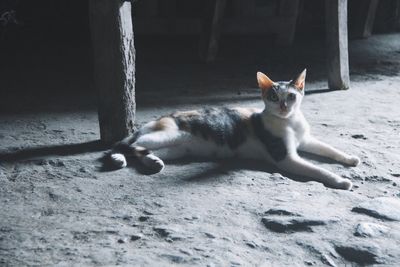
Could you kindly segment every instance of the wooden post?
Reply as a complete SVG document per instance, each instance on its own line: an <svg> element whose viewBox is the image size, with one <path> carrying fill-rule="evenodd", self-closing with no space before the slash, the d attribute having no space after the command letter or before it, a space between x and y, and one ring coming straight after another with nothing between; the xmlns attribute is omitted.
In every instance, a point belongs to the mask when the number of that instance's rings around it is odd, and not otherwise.
<svg viewBox="0 0 400 267"><path fill-rule="evenodd" d="M297 23L298 14L299 6L299 0L281 0L278 2L279 8L279 12L278 16L286 18L285 23L285 27L279 31L276 42L279 45L291 45L293 42L295 34Z"/></svg>
<svg viewBox="0 0 400 267"><path fill-rule="evenodd" d="M395 16L394 28L395 30L400 31L400 0L396 0L398 1L395 1L394 14L395 12L394 18Z"/></svg>
<svg viewBox="0 0 400 267"><path fill-rule="evenodd" d="M354 13L355 13L356 17L354 21L354 28L349 35L356 38L366 38L371 36L374 24L376 12L379 2L379 0L362 0L357 3L357 6L354 6L354 8L357 8Z"/></svg>
<svg viewBox="0 0 400 267"><path fill-rule="evenodd" d="M204 21L203 31L200 42L200 55L201 59L207 62L210 62L215 60L218 51L219 39L221 31L223 20L224 13L226 5L226 0L213 0L214 4L211 12L212 16L210 18L209 14L209 10L206 11L206 17Z"/></svg>
<svg viewBox="0 0 400 267"><path fill-rule="evenodd" d="M136 106L135 99L135 56L134 39L131 12L131 3L120 0L89 0L90 16L90 26L91 30L94 62L94 83L99 95L98 100L98 110L101 140L106 143L112 143L122 139L134 131L135 110Z"/></svg>
<svg viewBox="0 0 400 267"><path fill-rule="evenodd" d="M338 90L347 89L350 87L348 54L348 44L347 21L347 0L326 0L326 33L327 55L328 84L330 89Z"/></svg>
<svg viewBox="0 0 400 267"><path fill-rule="evenodd" d="M142 8L140 12L136 15L143 16L152 17L156 17L158 14L158 8L159 10L158 4L159 6L158 0L147 0L143 1L139 1L138 4L140 4Z"/></svg>

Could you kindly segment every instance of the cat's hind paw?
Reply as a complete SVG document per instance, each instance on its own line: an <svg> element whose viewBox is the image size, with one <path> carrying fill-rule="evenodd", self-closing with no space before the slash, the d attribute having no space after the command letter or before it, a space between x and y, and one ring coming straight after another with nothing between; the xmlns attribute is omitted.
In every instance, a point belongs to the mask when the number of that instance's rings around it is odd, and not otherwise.
<svg viewBox="0 0 400 267"><path fill-rule="evenodd" d="M354 166L352 167L358 166L360 162L360 158L359 158L356 156L351 156L346 160L346 164L350 166Z"/></svg>
<svg viewBox="0 0 400 267"><path fill-rule="evenodd" d="M110 157L111 163L112 163L114 167L119 168L123 168L127 166L127 162L125 156L123 154L117 153L113 153L115 154L111 154Z"/></svg>
<svg viewBox="0 0 400 267"><path fill-rule="evenodd" d="M141 158L142 163L154 173L156 173L161 172L164 168L164 162L159 158L153 154L149 154Z"/></svg>

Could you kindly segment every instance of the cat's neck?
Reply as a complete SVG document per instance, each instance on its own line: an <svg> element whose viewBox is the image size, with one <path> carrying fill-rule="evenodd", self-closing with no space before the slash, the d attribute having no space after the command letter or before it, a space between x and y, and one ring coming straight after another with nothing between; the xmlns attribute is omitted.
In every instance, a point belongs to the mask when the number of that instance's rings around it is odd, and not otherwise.
<svg viewBox="0 0 400 267"><path fill-rule="evenodd" d="M278 116L272 113L265 108L261 113L261 115L265 121L271 120L283 123L288 123L292 121L297 120L298 118L303 116L301 110L299 109L294 112L288 117L285 118L281 117Z"/></svg>

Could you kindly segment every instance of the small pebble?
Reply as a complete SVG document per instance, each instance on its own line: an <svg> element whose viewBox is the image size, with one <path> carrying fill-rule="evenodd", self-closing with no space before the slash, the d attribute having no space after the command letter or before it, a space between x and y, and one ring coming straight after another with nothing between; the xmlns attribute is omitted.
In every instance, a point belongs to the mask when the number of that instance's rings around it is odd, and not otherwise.
<svg viewBox="0 0 400 267"><path fill-rule="evenodd" d="M132 216L130 215L123 215L122 219L128 221L132 219Z"/></svg>
<svg viewBox="0 0 400 267"><path fill-rule="evenodd" d="M213 239L217 237L216 236L210 233L206 232L204 234L209 238Z"/></svg>
<svg viewBox="0 0 400 267"><path fill-rule="evenodd" d="M193 253L187 250L181 249L178 251L189 256L193 255Z"/></svg>
<svg viewBox="0 0 400 267"><path fill-rule="evenodd" d="M140 235L132 235L130 238L131 241L136 241L142 238L141 237Z"/></svg>
<svg viewBox="0 0 400 267"><path fill-rule="evenodd" d="M145 210L142 212L146 215L153 215L155 214L146 210Z"/></svg>
<svg viewBox="0 0 400 267"><path fill-rule="evenodd" d="M246 245L250 247L250 248L254 248L253 249L257 247L257 246L254 242L250 241L251 242L246 242Z"/></svg>
<svg viewBox="0 0 400 267"><path fill-rule="evenodd" d="M144 222L148 220L150 218L147 216L141 216L137 219L141 222Z"/></svg>
<svg viewBox="0 0 400 267"><path fill-rule="evenodd" d="M368 138L366 137L362 134L357 134L350 136L355 139L361 139L365 140Z"/></svg>

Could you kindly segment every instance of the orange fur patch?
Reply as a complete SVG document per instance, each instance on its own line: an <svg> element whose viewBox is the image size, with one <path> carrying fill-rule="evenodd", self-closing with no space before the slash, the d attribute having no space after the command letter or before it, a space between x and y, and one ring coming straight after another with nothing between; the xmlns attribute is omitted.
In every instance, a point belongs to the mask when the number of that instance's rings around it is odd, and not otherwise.
<svg viewBox="0 0 400 267"><path fill-rule="evenodd" d="M247 119L250 118L251 115L256 112L260 112L263 110L256 108L246 108L240 107L236 107L232 109L235 110L238 112L239 112L243 119Z"/></svg>
<svg viewBox="0 0 400 267"><path fill-rule="evenodd" d="M232 109L235 110L239 113L246 125L249 131L252 132L252 128L251 119L250 119L253 113L259 113L263 110L256 108L250 108L236 107Z"/></svg>
<svg viewBox="0 0 400 267"><path fill-rule="evenodd" d="M190 111L180 111L176 112L172 115L173 117L181 119L182 122L184 122L180 124L180 130L190 132L190 127L187 122L188 121L189 121L195 117L201 116L201 114L196 110L192 110Z"/></svg>
<svg viewBox="0 0 400 267"><path fill-rule="evenodd" d="M170 117L163 117L156 121L156 122L153 129L155 131L159 131L171 129L178 129L178 127L176 124L174 119Z"/></svg>
<svg viewBox="0 0 400 267"><path fill-rule="evenodd" d="M269 90L273 87L274 83L268 76L261 72L257 72L257 79L259 87L262 91L264 97L268 90Z"/></svg>

